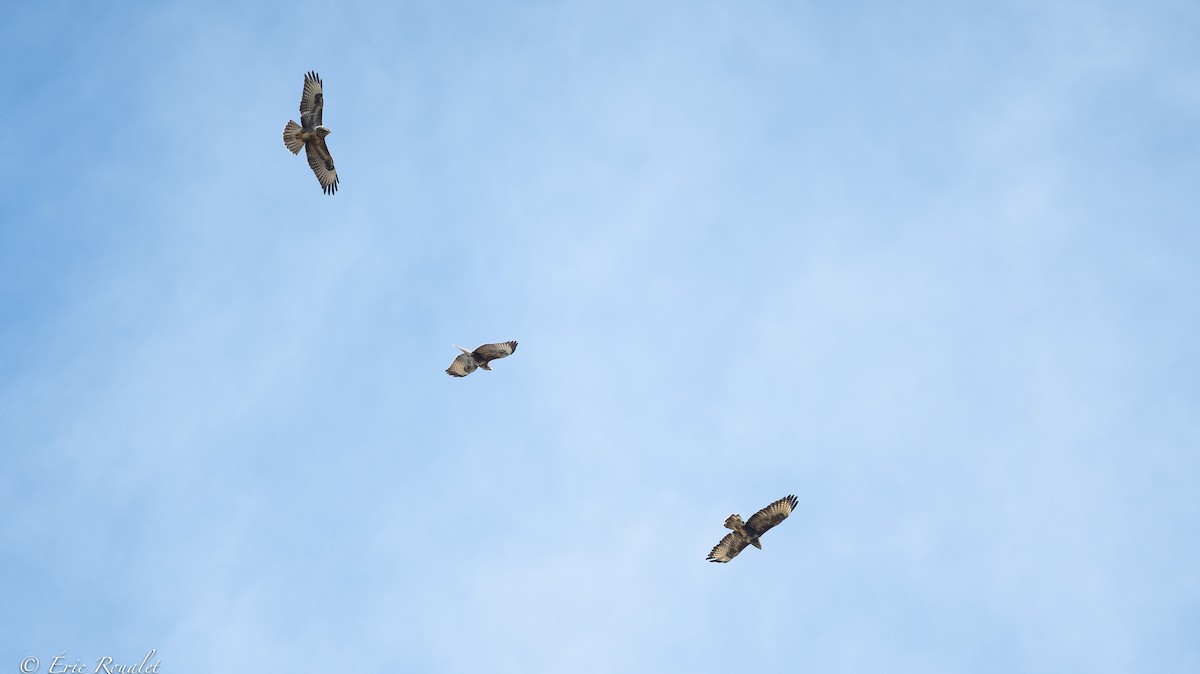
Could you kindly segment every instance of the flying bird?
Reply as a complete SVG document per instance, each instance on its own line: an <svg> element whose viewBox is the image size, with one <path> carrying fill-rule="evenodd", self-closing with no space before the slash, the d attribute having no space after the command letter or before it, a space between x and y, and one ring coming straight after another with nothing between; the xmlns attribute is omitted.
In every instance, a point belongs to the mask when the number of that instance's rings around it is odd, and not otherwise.
<svg viewBox="0 0 1200 674"><path fill-rule="evenodd" d="M797 505L797 498L792 494L760 510L744 523L739 514L732 514L726 519L724 526L732 531L719 542L708 555L707 561L727 563L749 545L762 549L759 539L763 534L786 519Z"/></svg>
<svg viewBox="0 0 1200 674"><path fill-rule="evenodd" d="M489 363L493 360L503 358L513 353L517 347L517 341L481 345L473 351L469 351L461 347L457 347L462 353L455 358L450 367L446 369L447 374L456 377L464 377L478 369L491 370Z"/></svg>
<svg viewBox="0 0 1200 674"><path fill-rule="evenodd" d="M289 120L283 132L283 140L287 149L297 155L301 148L305 149L307 159L325 194L331 195L336 192L338 185L338 178L332 157L326 143L325 137L331 133L322 123L322 118L324 102L322 80L313 70L306 74L300 107L301 124Z"/></svg>

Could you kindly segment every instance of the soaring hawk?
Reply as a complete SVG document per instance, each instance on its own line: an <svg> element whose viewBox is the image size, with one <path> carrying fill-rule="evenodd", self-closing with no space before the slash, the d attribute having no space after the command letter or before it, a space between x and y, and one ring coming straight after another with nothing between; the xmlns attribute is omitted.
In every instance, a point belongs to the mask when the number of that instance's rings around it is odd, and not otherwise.
<svg viewBox="0 0 1200 674"><path fill-rule="evenodd" d="M744 524L739 514L732 514L726 519L724 526L732 531L719 542L708 555L707 561L727 563L749 545L762 549L759 539L764 533L785 520L797 505L797 497L790 495L773 503L759 511Z"/></svg>
<svg viewBox="0 0 1200 674"><path fill-rule="evenodd" d="M311 71L305 76L302 98L299 108L302 123L289 120L283 132L283 140L287 149L297 155L301 148L305 149L308 162L322 187L324 193L330 195L336 192L338 185L338 178L332 157L326 143L325 137L330 134L330 130L321 124L324 103L322 81L315 72Z"/></svg>
<svg viewBox="0 0 1200 674"><path fill-rule="evenodd" d="M517 341L481 345L472 352L457 346L462 353L455 358L450 367L446 369L447 374L457 377L464 377L473 372L478 368L491 371L489 362L493 360L503 358L513 353L517 347Z"/></svg>

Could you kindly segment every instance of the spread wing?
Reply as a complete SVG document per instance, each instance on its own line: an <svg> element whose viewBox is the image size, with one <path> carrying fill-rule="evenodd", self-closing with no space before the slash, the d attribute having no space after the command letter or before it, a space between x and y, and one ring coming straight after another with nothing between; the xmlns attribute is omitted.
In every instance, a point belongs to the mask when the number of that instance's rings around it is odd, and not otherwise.
<svg viewBox="0 0 1200 674"><path fill-rule="evenodd" d="M456 377L464 377L476 370L478 366L470 355L466 354L460 354L455 358L450 367L446 369L447 374Z"/></svg>
<svg viewBox="0 0 1200 674"><path fill-rule="evenodd" d="M304 87L299 109L301 116L301 124L304 130L310 130L322 124L323 102L323 89L322 80L313 70L305 75Z"/></svg>
<svg viewBox="0 0 1200 674"><path fill-rule="evenodd" d="M476 360L482 363L486 363L492 360L506 357L514 352L517 346L516 340L502 343L486 344L479 347L472 354Z"/></svg>
<svg viewBox="0 0 1200 674"><path fill-rule="evenodd" d="M749 539L736 532L731 532L723 537L719 543L714 547L707 557L707 561L727 563L745 549L749 543Z"/></svg>
<svg viewBox="0 0 1200 674"><path fill-rule="evenodd" d="M754 514L745 524L745 528L752 537L760 536L767 531L782 522L793 510L797 505L797 499L794 495L790 495L773 503Z"/></svg>
<svg viewBox="0 0 1200 674"><path fill-rule="evenodd" d="M322 187L324 193L332 195L336 192L339 180L335 169L334 163L324 138L316 137L307 141L305 145L307 160Z"/></svg>

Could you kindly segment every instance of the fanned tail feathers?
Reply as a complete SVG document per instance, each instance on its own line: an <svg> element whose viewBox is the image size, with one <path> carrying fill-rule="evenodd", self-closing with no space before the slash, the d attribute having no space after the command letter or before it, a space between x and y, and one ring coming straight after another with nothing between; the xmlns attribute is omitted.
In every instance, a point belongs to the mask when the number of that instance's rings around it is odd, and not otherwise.
<svg viewBox="0 0 1200 674"><path fill-rule="evenodd" d="M294 154L298 154L305 144L303 140L299 139L299 134L302 130L302 127L294 121L289 120L283 132L283 140L287 149Z"/></svg>

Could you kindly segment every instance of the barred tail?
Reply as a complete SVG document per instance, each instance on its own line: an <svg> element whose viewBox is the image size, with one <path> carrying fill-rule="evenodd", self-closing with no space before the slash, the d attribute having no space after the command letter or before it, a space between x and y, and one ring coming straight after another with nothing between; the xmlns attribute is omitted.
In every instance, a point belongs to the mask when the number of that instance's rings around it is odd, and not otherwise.
<svg viewBox="0 0 1200 674"><path fill-rule="evenodd" d="M303 128L294 121L289 120L283 131L283 141L288 150L297 155L304 146L305 142L298 137Z"/></svg>

